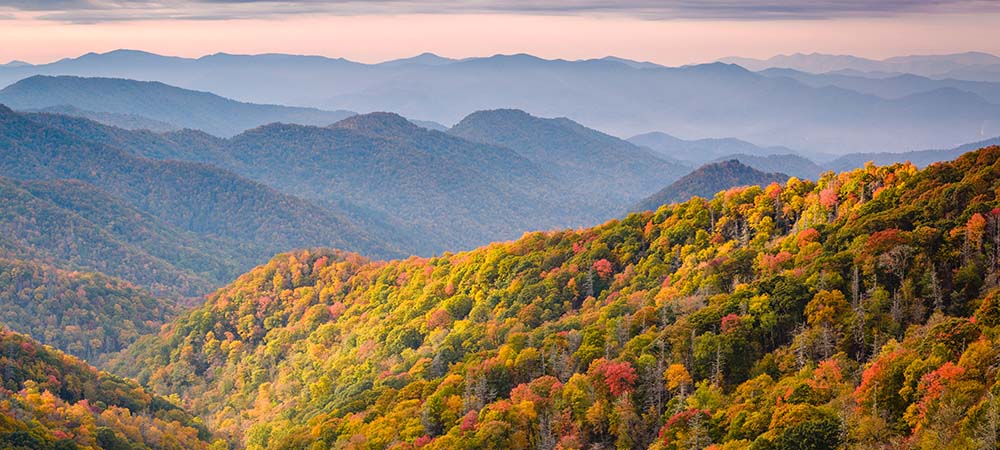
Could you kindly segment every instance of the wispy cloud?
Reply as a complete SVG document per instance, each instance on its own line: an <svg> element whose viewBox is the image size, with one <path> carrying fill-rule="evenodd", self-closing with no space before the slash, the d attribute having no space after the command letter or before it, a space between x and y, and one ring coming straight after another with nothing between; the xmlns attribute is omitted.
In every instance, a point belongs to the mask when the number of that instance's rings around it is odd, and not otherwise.
<svg viewBox="0 0 1000 450"><path fill-rule="evenodd" d="M347 0L206 0L0 0L0 9L9 12L29 12L41 19L68 22L97 22L163 19L214 20L256 18L273 18L292 15L414 14L489 13L573 15L618 15L654 20L685 19L716 20L817 20L847 17L881 17L912 13L967 13L1000 12L1000 2L989 0L646 0L543 0L539 1L519 0L506 1L492 0L453 1L431 0L379 0L369 1Z"/></svg>

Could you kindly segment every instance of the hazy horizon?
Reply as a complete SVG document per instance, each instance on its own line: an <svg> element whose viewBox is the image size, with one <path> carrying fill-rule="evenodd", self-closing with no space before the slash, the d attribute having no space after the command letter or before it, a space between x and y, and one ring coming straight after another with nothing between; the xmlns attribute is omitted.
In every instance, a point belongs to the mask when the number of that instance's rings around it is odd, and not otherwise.
<svg viewBox="0 0 1000 450"><path fill-rule="evenodd" d="M1000 4L960 0L926 2L903 0L884 2L819 2L789 1L761 4L716 0L705 2L651 2L635 0L611 4L582 0L567 2L477 2L474 6L429 0L357 2L190 0L147 1L42 1L0 0L0 61L18 60L38 64L92 52L102 53L123 48L187 57L220 52L242 54L281 53L341 57L367 64L430 52L453 59L498 54L527 53L549 59L591 59L610 55L671 66L708 62L730 56L766 58L776 55L813 52L879 59L901 55L958 53L975 50L1000 55Z"/></svg>
<svg viewBox="0 0 1000 450"><path fill-rule="evenodd" d="M770 58L800 55L818 55L842 57L854 57L880 61L898 57L938 56L981 53L1000 57L1000 52L992 52L977 50L964 50L942 53L920 53L898 54L872 58L859 55L843 53L801 52L778 53L762 56L751 56L732 54L709 60L675 64L663 64L647 59L626 57L615 54L607 54L574 58L555 57L546 57L528 52L512 52L473 54L461 56L452 56L429 50L416 53L376 60L359 60L335 54L280 52L247 52L209 51L188 55L165 53L141 48L121 47L108 50L96 51L86 51L82 53L62 55L51 59L33 62L22 59L0 59L0 65L15 63L27 63L33 65L45 65L68 59L76 59L91 54L105 54L117 52L134 52L154 54L159 56L192 59L198 59L219 54L227 54L237 56L252 56L281 55L335 59L342 59L352 62L373 65L408 59L426 55L431 55L458 61L503 56L527 55L551 61L581 61L614 58L619 58L642 63L649 63L672 67L713 63L729 58L743 58L765 60Z"/></svg>

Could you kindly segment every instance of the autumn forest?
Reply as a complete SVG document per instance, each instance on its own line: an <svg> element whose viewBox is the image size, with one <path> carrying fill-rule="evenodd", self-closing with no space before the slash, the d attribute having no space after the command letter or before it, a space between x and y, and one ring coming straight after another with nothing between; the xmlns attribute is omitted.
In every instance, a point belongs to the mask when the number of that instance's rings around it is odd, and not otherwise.
<svg viewBox="0 0 1000 450"><path fill-rule="evenodd" d="M1000 55L1000 7L984 2L936 2L438 1L0 1L0 65L0 450L1000 450Z"/></svg>

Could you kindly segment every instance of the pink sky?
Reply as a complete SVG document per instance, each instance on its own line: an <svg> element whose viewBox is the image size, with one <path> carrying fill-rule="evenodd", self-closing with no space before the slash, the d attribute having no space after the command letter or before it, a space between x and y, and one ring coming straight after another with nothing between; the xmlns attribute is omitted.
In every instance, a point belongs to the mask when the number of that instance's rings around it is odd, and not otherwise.
<svg viewBox="0 0 1000 450"><path fill-rule="evenodd" d="M768 57L778 53L809 52L848 54L876 58L900 55L979 51L1000 54L1000 14L908 14L877 18L844 18L813 20L648 20L620 15L543 15L491 13L485 14L424 14L329 16L292 15L260 19L196 20L136 20L78 24L33 18L39 15L16 11L0 22L0 62L18 59L37 64L93 51L98 52L127 48L181 56L199 56L216 52L245 53L277 52L341 57L364 62L375 62L429 51L448 57L484 56L499 53L529 53L548 58L578 59L611 55L672 65L710 61L725 56Z"/></svg>

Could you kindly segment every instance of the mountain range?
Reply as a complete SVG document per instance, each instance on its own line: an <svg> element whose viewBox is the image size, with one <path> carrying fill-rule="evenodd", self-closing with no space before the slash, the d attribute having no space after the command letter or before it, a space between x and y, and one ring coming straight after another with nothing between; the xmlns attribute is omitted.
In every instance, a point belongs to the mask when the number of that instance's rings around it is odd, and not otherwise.
<svg viewBox="0 0 1000 450"><path fill-rule="evenodd" d="M1 223L9 232L0 243L10 256L40 260L61 268L100 271L140 285L158 294L189 296L204 293L271 254L284 250L319 245L337 246L377 257L429 254L514 238L529 230L586 226L606 220L688 171L632 144L564 119L543 119L513 110L479 112L448 133L419 127L400 116L384 112L355 116L325 127L272 123L227 139L192 130L157 132L113 127L82 118L46 113L18 113L4 108L0 112L0 143L10 150L0 156L0 175L8 203L22 207L7 210Z"/></svg>
<svg viewBox="0 0 1000 450"><path fill-rule="evenodd" d="M410 118L454 124L473 111L514 107L542 117L566 117L587 126L624 136L666 129L681 137L730 136L767 146L784 146L806 152L844 153L950 147L1000 133L1000 106L964 89L939 87L892 99L833 86L814 87L793 79L754 73L733 64L717 63L670 68L609 58L579 61L547 60L527 55L502 55L453 61L429 56L387 64L361 64L341 59L288 55L211 55L196 59L169 57L133 51L119 51L102 54L90 54L45 65L0 68L0 83L13 83L33 75L77 75L154 80L183 88L211 92L240 101L366 112L393 111ZM101 111L85 105L72 105L85 110Z"/></svg>
<svg viewBox="0 0 1000 450"><path fill-rule="evenodd" d="M837 449L849 445L865 448L900 448L917 441L929 448L976 448L986 432L995 432L998 340L1000 325L1000 266L996 265L1000 147L988 147L921 170L912 165L872 166L811 181L801 180L732 189L722 195L665 205L591 228L530 233L517 240L431 258L373 261L348 252L318 249L283 254L244 275L148 339L141 340L109 363L114 371L132 376L158 395L173 394L222 438L249 449L412 445L428 449L568 447Z"/></svg>
<svg viewBox="0 0 1000 450"><path fill-rule="evenodd" d="M764 148L748 142L733 138L706 138L694 140L684 140L663 132L651 132L630 137L628 141L655 151L658 155L692 164L701 164L735 154L742 154L761 157L765 157L770 155L795 153L793 150L783 147L772 147Z"/></svg>
<svg viewBox="0 0 1000 450"><path fill-rule="evenodd" d="M814 73L835 73L861 75L878 78L902 74L906 73L939 79L955 78L960 80L1000 82L1000 57L988 53L978 52L956 53L958 54L900 56L877 60L847 55L834 55L817 53L805 54L778 55L764 60L748 58L734 57L724 58L719 61L737 64L755 71L773 68L785 68Z"/></svg>
<svg viewBox="0 0 1000 450"><path fill-rule="evenodd" d="M8 198L31 207L4 209L10 234L4 234L7 251L46 259L73 268L100 270L158 291L192 295L237 273L255 260L284 249L313 245L319 242L352 248L369 254L398 255L404 253L389 246L390 238L374 239L364 230L330 208L322 208L213 166L181 161L156 161L137 156L102 141L92 141L61 128L0 106L0 144L5 150L0 156L0 176L32 183L28 185L8 184ZM100 126L84 119L76 119L92 126ZM126 254L134 255L135 260L120 258Z"/></svg>
<svg viewBox="0 0 1000 450"><path fill-rule="evenodd" d="M122 116L136 117L135 121L147 122L152 121L175 128L199 129L218 136L231 136L254 127L275 122L284 122L317 125L327 125L355 114L348 111L323 111L318 109L244 103L224 98L214 94L181 89L161 83L107 78L95 78L34 76L19 81L0 91L0 103L19 110L39 110L77 115L116 125L122 124ZM163 130L163 125L154 126Z"/></svg>

